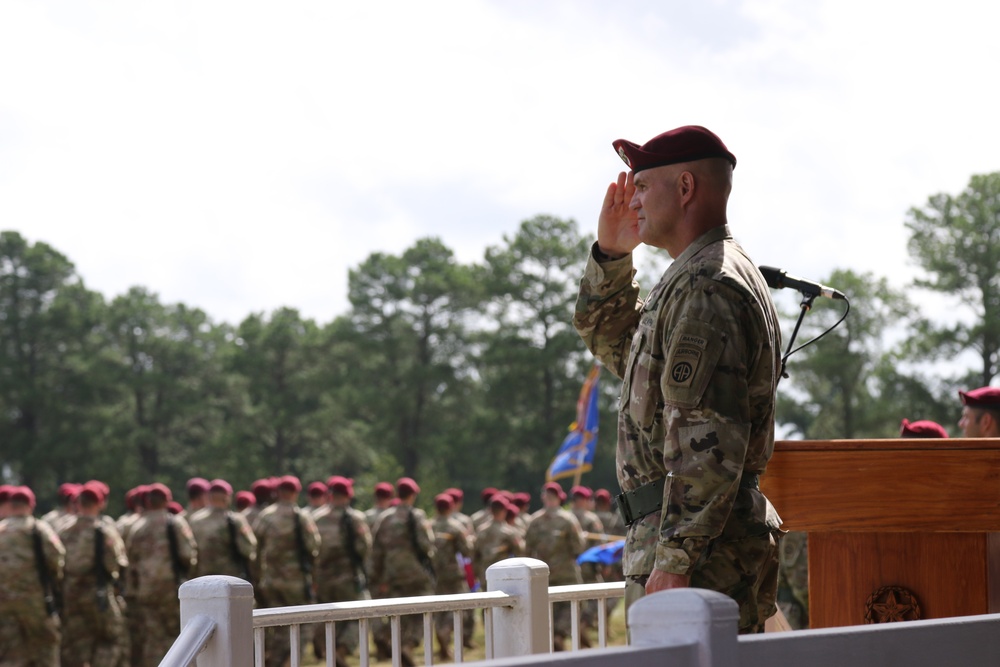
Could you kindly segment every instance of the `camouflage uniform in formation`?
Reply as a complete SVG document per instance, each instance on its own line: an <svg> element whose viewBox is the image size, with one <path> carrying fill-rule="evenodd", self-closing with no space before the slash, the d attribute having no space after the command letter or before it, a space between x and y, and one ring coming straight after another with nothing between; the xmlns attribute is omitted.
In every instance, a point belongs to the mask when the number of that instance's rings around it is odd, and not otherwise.
<svg viewBox="0 0 1000 667"><path fill-rule="evenodd" d="M48 613L38 570L33 532L37 529L46 571L53 586L60 587L63 574L65 552L62 543L49 525L32 517L10 516L0 522L0 663L5 667L58 667L60 638L58 618Z"/></svg>
<svg viewBox="0 0 1000 667"><path fill-rule="evenodd" d="M723 225L706 232L679 255L642 303L630 256L599 264L591 253L579 293L574 324L590 350L622 381L617 458L618 483L625 492L664 478L663 510L645 516L630 527L624 553L624 572L627 577L626 604L644 594L644 583L653 569L689 576L691 585L727 593L739 604L741 632L761 631L765 620L774 613L780 519L756 483L773 451L775 394L780 368L780 338L776 313L763 277Z"/></svg>
<svg viewBox="0 0 1000 667"><path fill-rule="evenodd" d="M64 521L58 534L66 550L64 590L63 635L61 655L61 667L114 667L125 655L129 643L124 641L125 623L121 604L116 594L115 585L128 563L123 542L116 528L100 518L80 515ZM101 541L99 562L98 537Z"/></svg>
<svg viewBox="0 0 1000 667"><path fill-rule="evenodd" d="M441 595L465 593L470 592L462 559L473 557L473 541L471 535L463 524L451 516L438 516L432 524L434 543L433 567L436 575L434 594ZM453 628L453 616L451 612L435 613L435 626L438 639L442 646L441 656L447 653L447 646L451 639ZM463 636L465 632L465 623L468 623L468 615L463 615Z"/></svg>
<svg viewBox="0 0 1000 667"><path fill-rule="evenodd" d="M260 570L260 592L268 607L309 604L313 602L314 592L312 574L319 551L320 539L315 523L308 513L290 501L279 501L263 509L254 527L257 538ZM290 641L287 627L267 632L265 664L269 667L280 667L290 655ZM303 649L312 642L313 626L303 625L301 629L301 645ZM300 553L300 547L296 530L300 531L304 553ZM303 569L303 560L309 570L308 575Z"/></svg>
<svg viewBox="0 0 1000 667"><path fill-rule="evenodd" d="M577 584L582 583L581 571L576 559L585 550L585 540L579 523L573 514L561 508L544 508L533 515L529 523L525 540L527 556L541 560L548 564L550 572L549 584L553 586ZM553 610L553 633L558 638L568 637L571 633L571 617L570 602L555 604Z"/></svg>
<svg viewBox="0 0 1000 667"><path fill-rule="evenodd" d="M320 545L317 569L318 599L320 603L338 602L370 599L365 564L371 549L372 539L365 516L362 512L350 507L338 507L327 505L314 513L314 518L320 537ZM343 622L337 624L336 645L345 647L346 652L353 653L359 645L358 622Z"/></svg>
<svg viewBox="0 0 1000 667"><path fill-rule="evenodd" d="M595 512L584 509L578 509L574 507L571 511L579 522L583 531L592 535L599 535L605 532L605 527ZM597 600L588 600L581 603L581 622L584 627L593 628L597 626ZM580 564L582 583L603 583L604 580L601 573L600 564L588 562ZM588 537L586 543L587 548L601 544L601 537Z"/></svg>
<svg viewBox="0 0 1000 667"><path fill-rule="evenodd" d="M140 633L133 642L141 653L140 667L155 667L165 655L180 632L178 588L190 576L197 562L197 550L191 529L184 518L171 515L166 509L146 510L130 531L126 546L129 567L128 582L134 603L128 614L135 614ZM176 556L179 563L174 563L171 542L176 543Z"/></svg>
<svg viewBox="0 0 1000 667"><path fill-rule="evenodd" d="M502 521L491 520L482 530L477 537L473 561L476 576L485 588L486 584L486 570L495 563L506 558L523 556L525 549L524 540L516 529Z"/></svg>
<svg viewBox="0 0 1000 667"><path fill-rule="evenodd" d="M434 559L434 537L430 522L422 510L402 504L381 514L373 532L372 567L371 575L373 591L377 591L377 597L387 598L432 595L434 591L432 575L425 567L415 549L419 549L427 559ZM416 615L402 616L402 645L411 650L419 644L422 636L422 618ZM376 637L380 642L388 643L389 626L383 623L376 631Z"/></svg>
<svg viewBox="0 0 1000 667"><path fill-rule="evenodd" d="M257 540L245 517L241 514L219 507L205 507L192 514L188 520L198 548L198 560L195 576L224 575L250 580L250 567L257 557Z"/></svg>

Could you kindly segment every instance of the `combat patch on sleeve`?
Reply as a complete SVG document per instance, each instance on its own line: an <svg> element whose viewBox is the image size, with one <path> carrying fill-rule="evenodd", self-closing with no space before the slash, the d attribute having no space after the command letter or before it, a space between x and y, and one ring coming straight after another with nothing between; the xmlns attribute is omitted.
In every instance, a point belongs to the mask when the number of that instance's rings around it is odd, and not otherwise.
<svg viewBox="0 0 1000 667"><path fill-rule="evenodd" d="M723 343L717 330L708 323L694 320L682 320L675 328L670 338L666 354L666 380L664 384L664 398L666 403L686 407L695 407L699 402L715 369L723 348Z"/></svg>

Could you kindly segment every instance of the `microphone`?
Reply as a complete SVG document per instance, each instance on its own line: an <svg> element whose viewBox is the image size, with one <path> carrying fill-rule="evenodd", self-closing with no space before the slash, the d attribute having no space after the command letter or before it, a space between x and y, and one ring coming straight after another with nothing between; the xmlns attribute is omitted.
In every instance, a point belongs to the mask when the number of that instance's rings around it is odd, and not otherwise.
<svg viewBox="0 0 1000 667"><path fill-rule="evenodd" d="M788 275L786 271L768 266L760 266L759 269L769 287L776 289L791 288L799 291L806 296L821 296L833 299L846 300L846 296L841 292L833 288L811 281Z"/></svg>

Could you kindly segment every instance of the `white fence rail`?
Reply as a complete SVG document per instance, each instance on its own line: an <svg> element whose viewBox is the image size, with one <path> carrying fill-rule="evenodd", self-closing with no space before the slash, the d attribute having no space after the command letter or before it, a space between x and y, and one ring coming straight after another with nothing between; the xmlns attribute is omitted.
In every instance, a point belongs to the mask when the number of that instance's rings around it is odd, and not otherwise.
<svg viewBox="0 0 1000 667"><path fill-rule="evenodd" d="M487 573L489 594L479 594L477 607L492 610L489 625L495 659L480 663L496 667L565 665L569 667L664 667L760 667L783 664L823 667L937 667L941 665L983 666L1000 664L1000 614L749 636L737 636L738 611L735 603L724 595L700 589L682 589L663 592L638 600L629 611L631 646L549 654L551 602L580 600L621 593L619 584L548 588L548 567L531 559L509 559L496 565ZM343 605L330 605L253 611L252 588L244 581L228 577L207 577L190 581L181 588L182 635L161 664L165 667L186 667L202 645L206 648L195 658L199 667L246 667L254 662L254 630L278 624L322 622L327 625L327 641L332 643L334 623L342 617L366 620L390 613L398 615L408 609L425 609L426 599L371 601L352 603L353 617ZM442 602L453 611L467 607L465 596L447 596ZM392 603L404 606L389 613Z"/></svg>

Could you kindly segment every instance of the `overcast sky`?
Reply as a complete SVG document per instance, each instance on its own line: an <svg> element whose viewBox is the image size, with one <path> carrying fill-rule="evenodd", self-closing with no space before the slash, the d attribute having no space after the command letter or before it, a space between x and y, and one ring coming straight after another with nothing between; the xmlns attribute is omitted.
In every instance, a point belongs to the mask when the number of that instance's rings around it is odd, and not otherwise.
<svg viewBox="0 0 1000 667"><path fill-rule="evenodd" d="M606 186L623 166L609 144L620 136L640 143L679 124L703 124L719 134L739 160L729 214L732 228L757 262L816 279L839 267L876 272L902 287L913 273L906 254L905 212L937 192L960 193L972 175L1000 170L997 118L1000 6L982 2L766 1L634 2L628 1L282 2L5 0L0 6L0 227L52 245L72 259L87 285L111 298L138 284L233 324L252 313L290 305L323 323L346 311L347 272L374 251L399 253L421 237L438 236L464 261L474 261L527 218L543 213L575 219L590 234Z"/></svg>

